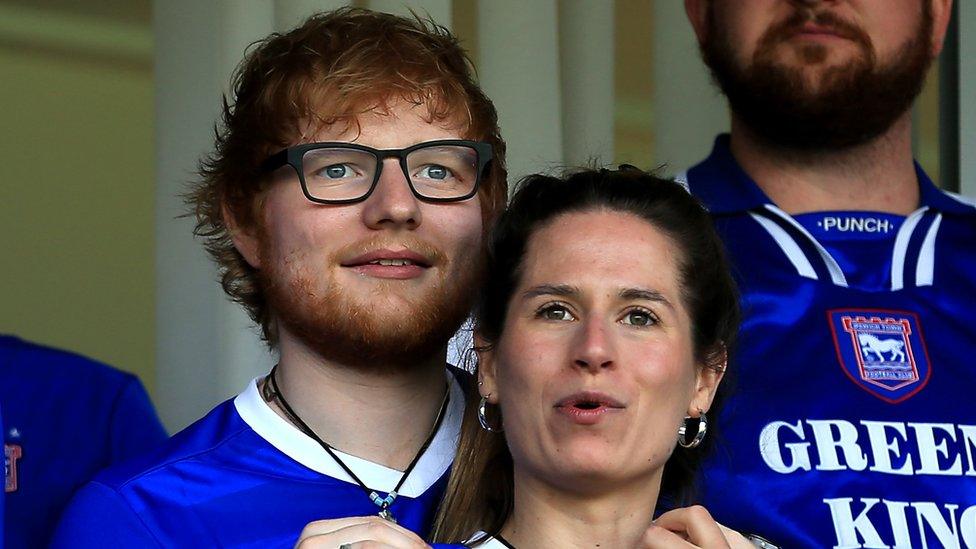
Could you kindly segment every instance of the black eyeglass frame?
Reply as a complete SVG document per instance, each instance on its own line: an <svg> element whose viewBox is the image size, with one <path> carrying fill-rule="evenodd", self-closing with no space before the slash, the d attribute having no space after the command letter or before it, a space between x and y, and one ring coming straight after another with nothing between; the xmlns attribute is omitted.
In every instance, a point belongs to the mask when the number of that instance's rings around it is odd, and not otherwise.
<svg viewBox="0 0 976 549"><path fill-rule="evenodd" d="M286 165L292 167L299 178L304 195L309 200L316 203L333 205L340 204L349 204L365 201L375 190L383 169L383 161L387 158L397 158L411 192L418 199L426 202L437 203L460 202L471 198L478 192L487 167L493 156L493 150L490 143L470 140L435 140L418 143L404 149L377 149L363 145L346 142L314 142L289 147L271 155L260 166L261 171L270 173ZM362 196L350 199L323 199L312 196L308 190L302 167L303 156L309 151L327 148L335 148L356 150L369 153L376 158L376 172L369 188ZM464 146L475 150L477 157L477 169L475 183L470 193L460 197L442 198L424 196L417 191L408 172L407 155L416 150L436 146Z"/></svg>

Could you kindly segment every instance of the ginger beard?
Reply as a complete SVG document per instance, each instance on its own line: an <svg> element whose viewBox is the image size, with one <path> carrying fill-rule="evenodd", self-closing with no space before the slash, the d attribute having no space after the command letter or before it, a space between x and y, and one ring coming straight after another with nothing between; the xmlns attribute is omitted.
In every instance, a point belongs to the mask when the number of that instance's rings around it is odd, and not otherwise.
<svg viewBox="0 0 976 549"><path fill-rule="evenodd" d="M351 292L344 288L331 268L317 273L307 257L291 255L284 261L267 260L276 256L268 243L269 239L261 237L261 250L263 268L261 279L266 298L281 331L286 330L311 350L329 362L370 373L393 374L424 366L445 348L448 341L469 315L484 263L484 252L480 246L458 246L453 258L421 240L410 240L409 247L435 260L437 279L427 284L426 292L418 298L408 299L397 288L405 281L375 280L373 294L362 300L362 292ZM383 247L379 238L350 245L331 254L326 266L339 265L341 257L352 249L375 249Z"/></svg>
<svg viewBox="0 0 976 549"><path fill-rule="evenodd" d="M817 11L809 7L798 7L793 15L772 27L761 37L750 64L744 67L735 59L733 41L724 31L725 27L715 20L714 6L709 4L707 37L701 46L704 59L738 119L768 146L810 152L830 151L853 147L869 141L887 131L897 119L907 111L920 91L932 60L930 45L933 27L931 7L923 1L923 12L917 33L883 64L879 62L870 37L862 29L828 11ZM777 61L775 51L809 21L832 28L857 45L861 54L844 64L824 70L817 86L810 86L804 76L804 66L788 66ZM813 66L824 62L829 55L825 45L807 43L797 54L803 64Z"/></svg>

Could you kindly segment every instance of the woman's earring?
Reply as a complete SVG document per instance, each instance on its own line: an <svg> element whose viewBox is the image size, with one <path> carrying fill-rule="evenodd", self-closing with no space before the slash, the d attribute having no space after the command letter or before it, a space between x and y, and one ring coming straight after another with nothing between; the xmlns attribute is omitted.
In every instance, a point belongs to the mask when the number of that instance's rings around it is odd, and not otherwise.
<svg viewBox="0 0 976 549"><path fill-rule="evenodd" d="M482 397L480 401L477 414L480 425L483 429L489 432L500 432L504 430L501 427L495 428L491 426L486 415L488 402L488 397L490 397L491 393Z"/></svg>
<svg viewBox="0 0 976 549"><path fill-rule="evenodd" d="M707 415L699 408L699 418L693 418L687 415L678 430L678 444L683 447L689 449L695 448L699 446L705 437L707 430ZM686 441L688 429L689 420L696 420L698 424L697 432L691 441Z"/></svg>

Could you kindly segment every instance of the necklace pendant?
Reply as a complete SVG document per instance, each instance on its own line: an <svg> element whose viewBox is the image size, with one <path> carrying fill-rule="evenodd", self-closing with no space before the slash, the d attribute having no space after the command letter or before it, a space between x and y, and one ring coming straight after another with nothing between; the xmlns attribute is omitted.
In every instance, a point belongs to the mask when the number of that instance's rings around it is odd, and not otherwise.
<svg viewBox="0 0 976 549"><path fill-rule="evenodd" d="M379 511L378 516L381 518L394 524L398 524L393 514L386 508L384 508Z"/></svg>

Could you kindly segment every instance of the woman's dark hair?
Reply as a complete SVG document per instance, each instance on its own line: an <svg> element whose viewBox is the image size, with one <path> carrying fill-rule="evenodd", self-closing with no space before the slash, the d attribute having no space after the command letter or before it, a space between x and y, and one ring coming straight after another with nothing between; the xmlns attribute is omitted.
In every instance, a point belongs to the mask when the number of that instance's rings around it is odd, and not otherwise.
<svg viewBox="0 0 976 549"><path fill-rule="evenodd" d="M521 180L509 206L492 230L487 274L476 312L476 331L488 349L500 340L509 303L520 280L524 258L530 238L541 228L562 214L600 210L616 211L640 217L668 236L679 251L678 269L683 301L691 319L694 358L705 367L723 369L733 347L739 320L738 296L721 241L705 208L679 184L624 165L618 170L580 170L561 178L536 174ZM502 436L480 429L475 410L480 396L473 387L469 394L458 453L445 496L434 525L434 540L450 541L463 540L479 529L495 534L509 517L513 503L512 458ZM701 462L716 441L716 417L729 386L727 375L708 412L709 434L696 449L677 447L666 463L657 506L667 508L692 504L696 494L696 475Z"/></svg>

